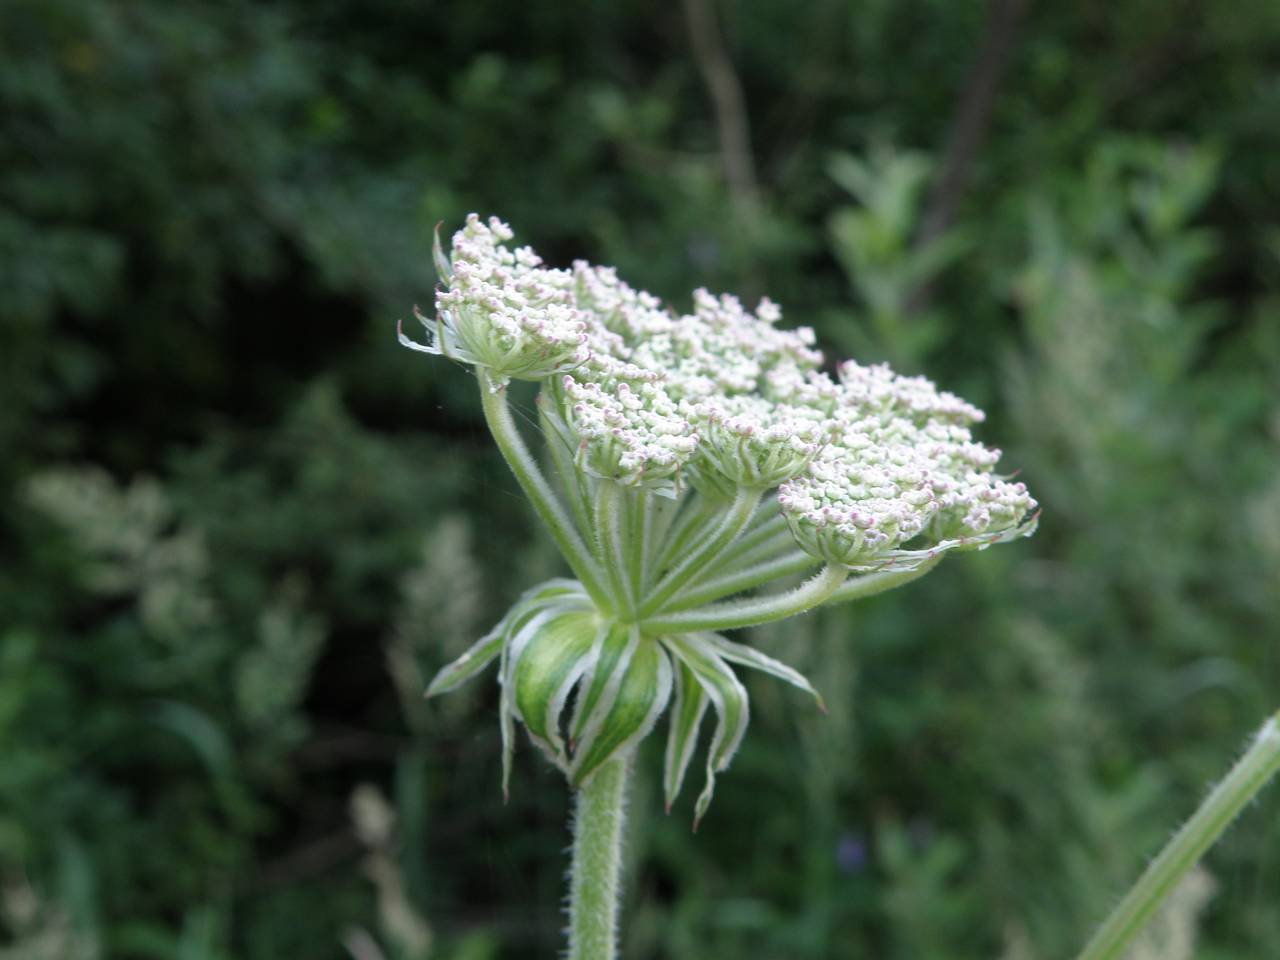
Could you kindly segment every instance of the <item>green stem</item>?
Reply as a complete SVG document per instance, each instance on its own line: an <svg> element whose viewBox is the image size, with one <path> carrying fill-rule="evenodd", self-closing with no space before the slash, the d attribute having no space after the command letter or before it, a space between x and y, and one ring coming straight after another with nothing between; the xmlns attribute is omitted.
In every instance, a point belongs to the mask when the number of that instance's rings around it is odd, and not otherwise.
<svg viewBox="0 0 1280 960"><path fill-rule="evenodd" d="M742 550L737 542L717 560L718 575L738 572L767 561L771 561L793 552L798 545L788 530L776 535L748 550Z"/></svg>
<svg viewBox="0 0 1280 960"><path fill-rule="evenodd" d="M644 489L631 489L628 494L629 530L628 554L631 566L629 571L631 580L632 596L641 597L645 586L645 574L651 550L651 535L654 522L654 496Z"/></svg>
<svg viewBox="0 0 1280 960"><path fill-rule="evenodd" d="M607 595L602 586L601 572L525 444L512 417L505 390L496 383L484 368L478 368L477 373L485 418L498 447L527 497L547 526L570 567L594 600L607 606Z"/></svg>
<svg viewBox="0 0 1280 960"><path fill-rule="evenodd" d="M889 570L865 574L846 581L824 602L831 605L871 596L904 585L922 577L934 568L944 557L940 554L924 561L912 569L899 571Z"/></svg>
<svg viewBox="0 0 1280 960"><path fill-rule="evenodd" d="M537 397L537 405L543 433L547 441L547 448L569 504L575 524L587 547L598 557L598 543L595 539L592 524L592 495L589 478L574 465L572 452L557 426L553 424L547 410L549 403L543 390Z"/></svg>
<svg viewBox="0 0 1280 960"><path fill-rule="evenodd" d="M689 611L661 615L642 621L641 628L647 634L669 634L699 631L720 631L772 622L804 612L824 602L848 576L848 569L838 565L829 564L813 578L791 591L778 595L710 605Z"/></svg>
<svg viewBox="0 0 1280 960"><path fill-rule="evenodd" d="M760 506L752 520L752 529L741 537L723 557L724 562L731 564L738 563L745 556L756 553L758 548L767 547L770 542L788 529L785 518L778 514L776 500L771 500ZM762 515L773 514L767 519L761 519Z"/></svg>
<svg viewBox="0 0 1280 960"><path fill-rule="evenodd" d="M576 794L573 824L572 864L570 874L569 941L568 960L614 960L617 953L617 931L626 795L632 758L628 755L607 761Z"/></svg>
<svg viewBox="0 0 1280 960"><path fill-rule="evenodd" d="M684 513L689 501L690 495L683 492L672 499L656 496L650 497L652 511L654 516L653 530L649 550L649 555L646 561L646 571L653 570L668 540L669 536L679 517Z"/></svg>
<svg viewBox="0 0 1280 960"><path fill-rule="evenodd" d="M663 613L675 612L699 606L761 586L773 580L801 573L819 564L819 560L808 554L800 551L792 551L788 555L754 565L733 573L707 580L689 590L680 593L664 608Z"/></svg>
<svg viewBox="0 0 1280 960"><path fill-rule="evenodd" d="M716 514L716 504L708 501L700 493L690 498L672 521L669 526L651 573L659 573L670 565L684 548L695 533L712 521Z"/></svg>
<svg viewBox="0 0 1280 960"><path fill-rule="evenodd" d="M1261 729L1244 755L1151 864L1079 955L1079 960L1112 960L1121 956L1132 940L1186 874L1227 828L1246 804L1251 801L1280 769L1280 713L1276 713Z"/></svg>
<svg viewBox="0 0 1280 960"><path fill-rule="evenodd" d="M602 479L597 488L596 523L597 536L601 544L604 567L614 601L612 608L628 618L634 613L634 600L629 575L630 565L626 550L625 523L625 502L626 492L617 482Z"/></svg>
<svg viewBox="0 0 1280 960"><path fill-rule="evenodd" d="M727 547L731 544L749 521L763 492L757 489L744 488L739 490L714 533L682 558L660 581L641 606L641 616L647 616L659 609L704 566L714 560Z"/></svg>

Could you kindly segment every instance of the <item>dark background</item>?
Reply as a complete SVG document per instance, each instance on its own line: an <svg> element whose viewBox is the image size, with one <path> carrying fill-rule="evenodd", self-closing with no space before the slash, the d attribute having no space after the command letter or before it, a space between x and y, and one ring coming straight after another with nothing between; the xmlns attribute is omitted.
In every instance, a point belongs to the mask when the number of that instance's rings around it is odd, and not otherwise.
<svg viewBox="0 0 1280 960"><path fill-rule="evenodd" d="M1280 3L1195 0L888 0L429 3L406 0L2 0L0 15L0 956L7 960L337 960L552 957L559 948L567 791L557 773L522 748L510 805L500 803L495 685L489 677L436 704L420 701L424 679L493 622L522 588L560 569L484 433L470 372L398 348L394 321L431 302L430 227L496 212L555 264L585 255L684 307L694 285L774 298L830 350L927 374L990 411L982 439L1003 449L1046 509L1035 539L950 562L902 592L755 633L752 640L812 676L833 709L821 718L799 694L752 678L753 726L696 837L688 797L661 816L655 743L647 745L633 802L623 954L628 958L1048 958L1069 956L1280 698ZM1266 958L1280 941L1280 793L1254 805L1177 899L1145 957Z"/></svg>

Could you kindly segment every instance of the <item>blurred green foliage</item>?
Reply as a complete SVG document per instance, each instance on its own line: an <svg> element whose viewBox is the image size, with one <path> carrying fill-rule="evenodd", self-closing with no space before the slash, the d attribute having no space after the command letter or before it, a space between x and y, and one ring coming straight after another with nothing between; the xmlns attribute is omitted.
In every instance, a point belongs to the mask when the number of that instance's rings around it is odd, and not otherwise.
<svg viewBox="0 0 1280 960"><path fill-rule="evenodd" d="M837 352L926 372L992 412L984 437L1004 447L1046 508L1034 541L950 564L899 594L758 632L755 640L814 676L832 708L825 719L777 685L752 685L756 724L696 839L684 808L662 819L649 755L634 797L624 956L631 958L1043 958L1069 956L1280 694L1280 180L1280 7L1270 0L1040 4L937 0L718 4L719 24L745 103L756 182L727 188L717 103L704 86L681 11L638 4L6 0L0 22L0 757L0 956L7 960L551 957L558 945L566 792L555 773L522 750L510 806L500 803L492 683L429 707L417 697L425 678L492 622L522 587L558 569L482 431L469 375L397 349L393 319L430 300L429 229L473 210L499 213L553 262L585 255L678 302L696 285L772 296ZM1143 949L1158 957L1261 958L1280 940L1280 830L1274 794L1243 818ZM976 110L978 138L966 161L956 134ZM989 89L972 79L1004 56Z"/></svg>

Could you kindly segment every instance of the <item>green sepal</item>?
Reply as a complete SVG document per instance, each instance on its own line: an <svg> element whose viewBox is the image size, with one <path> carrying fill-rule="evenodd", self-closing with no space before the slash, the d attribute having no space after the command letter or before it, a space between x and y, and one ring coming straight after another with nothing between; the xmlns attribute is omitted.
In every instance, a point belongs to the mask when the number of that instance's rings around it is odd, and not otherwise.
<svg viewBox="0 0 1280 960"><path fill-rule="evenodd" d="M601 630L594 613L570 612L548 619L512 660L508 667L508 675L513 683L515 716L524 724L531 737L558 766L567 767L568 760L560 730L560 716L570 692L588 667L594 639Z"/></svg>
<svg viewBox="0 0 1280 960"><path fill-rule="evenodd" d="M659 644L641 636L639 629L633 625L628 630L628 643L617 667L586 722L576 745L569 779L575 788L582 786L601 765L648 734L665 708L670 697L672 682L672 666L667 654Z"/></svg>
<svg viewBox="0 0 1280 960"><path fill-rule="evenodd" d="M511 674L513 664L517 661L523 649L553 617L560 613L571 612L554 606L534 611L533 615L520 620L520 626L503 645L502 660L499 677L502 688L499 711L499 718L503 749L502 766L502 786L504 798L509 797L509 783L515 746L514 729L514 719L517 713L515 701L515 684Z"/></svg>
<svg viewBox="0 0 1280 960"><path fill-rule="evenodd" d="M755 669L781 680L811 695L823 713L827 712L824 700L803 675L793 668L771 657L752 647L732 641L718 634L712 633L704 633L698 635L725 660Z"/></svg>
<svg viewBox="0 0 1280 960"><path fill-rule="evenodd" d="M539 603L586 598L578 581L558 578L542 584L527 592L493 628L456 659L439 670L426 689L424 696L429 698L453 691L483 670L498 657L507 638L529 616L537 612Z"/></svg>
<svg viewBox="0 0 1280 960"><path fill-rule="evenodd" d="M505 634L496 628L480 639L459 657L439 670L426 689L424 697L429 698L453 691L487 667L501 652Z"/></svg>
<svg viewBox="0 0 1280 960"><path fill-rule="evenodd" d="M696 802L694 830L704 816L713 796L716 775L727 768L745 733L749 717L749 700L745 688L712 647L697 634L665 636L662 641L672 653L689 668L708 697L717 714L717 725L707 754L706 783Z"/></svg>
<svg viewBox="0 0 1280 960"><path fill-rule="evenodd" d="M577 701L570 725L570 741L573 746L581 739L588 720L592 717L605 691L612 683L616 687L634 648L631 644L633 632L630 627L616 623L611 623L596 636L591 656L590 668L578 692Z"/></svg>
<svg viewBox="0 0 1280 960"><path fill-rule="evenodd" d="M502 744L502 787L504 799L509 797L509 786L515 743L513 686L508 680L508 672L512 658L513 648L522 648L549 618L558 613L580 612L592 610L590 601L580 583L566 578L556 578L527 590L491 632L502 636L501 655L498 679L502 689L499 705L499 721Z"/></svg>
<svg viewBox="0 0 1280 960"><path fill-rule="evenodd" d="M677 660L674 665L674 702L669 722L669 730L664 761L664 804L668 814L680 791L686 771L696 748L699 729L710 700L694 675L683 661Z"/></svg>

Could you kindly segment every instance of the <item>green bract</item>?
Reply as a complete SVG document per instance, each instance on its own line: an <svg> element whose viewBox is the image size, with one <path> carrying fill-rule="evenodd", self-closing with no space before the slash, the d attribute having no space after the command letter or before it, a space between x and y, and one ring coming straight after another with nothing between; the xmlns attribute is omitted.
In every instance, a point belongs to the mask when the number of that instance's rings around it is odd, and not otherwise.
<svg viewBox="0 0 1280 960"><path fill-rule="evenodd" d="M750 312L736 298L695 291L692 312L681 316L621 281L613 270L578 262L569 270L548 269L529 248L509 249L510 228L472 216L454 237L450 256L436 248L439 290L431 345L407 344L474 365L486 418L501 451L576 575L530 589L490 633L433 680L428 695L447 692L499 659L505 791L517 722L575 787L586 785L613 759L625 756L669 712L664 791L668 808L679 792L708 712L715 717L695 817L701 818L747 727L748 699L735 667L756 668L818 697L798 672L720 633L889 589L924 574L950 551L981 548L1031 533L1036 505L1024 486L991 473L1000 453L975 442L969 430L983 413L922 378L902 378L884 366L842 365L838 381L826 375L811 331L781 329L779 308L767 300ZM511 378L540 381L539 419L555 486L546 478L511 415L504 386ZM806 577L791 590L750 595L776 581Z"/></svg>

